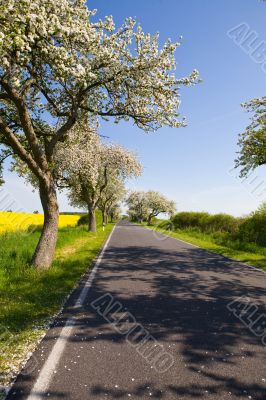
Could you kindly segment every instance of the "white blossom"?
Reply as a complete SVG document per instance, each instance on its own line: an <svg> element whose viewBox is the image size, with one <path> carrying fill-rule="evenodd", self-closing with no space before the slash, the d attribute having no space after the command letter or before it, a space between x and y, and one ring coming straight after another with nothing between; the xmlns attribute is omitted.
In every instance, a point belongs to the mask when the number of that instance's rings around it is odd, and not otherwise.
<svg viewBox="0 0 266 400"><path fill-rule="evenodd" d="M156 191L149 190L148 192L138 191L131 192L127 199L128 211L129 216L133 219L135 219L141 222L146 219L150 224L153 217L155 217L162 213L166 213L171 217L176 210L176 207L174 202L168 199L162 194Z"/></svg>
<svg viewBox="0 0 266 400"><path fill-rule="evenodd" d="M198 73L195 69L189 77L177 79L173 73L176 68L174 53L179 44L169 41L160 49L158 44L159 34L153 35L145 34L142 29L132 18L128 18L120 28L116 29L111 15L97 22L92 22L91 16L95 15L95 10L89 10L83 0L60 0L56 1L46 0L0 0L0 72L0 88L2 78L12 76L15 82L19 81L20 85L15 85L22 90L26 77L32 77L31 85L43 95L43 107L47 109L55 116L67 114L76 96L75 105L85 109L95 115L110 115L115 117L117 121L127 116L133 118L139 127L148 130L153 130L165 125L178 127L184 124L179 119L179 86L192 84L198 81Z"/></svg>
<svg viewBox="0 0 266 400"><path fill-rule="evenodd" d="M119 184L122 183L127 179L139 176L142 170L142 167L135 154L127 150L122 146L110 143L102 142L96 130L87 128L87 125L79 124L72 129L67 144L67 148L63 145L58 145L56 156L56 163L58 167L59 180L62 182L67 181L70 191L70 197L72 204L88 208L88 207L95 208L98 204L100 200L109 195L111 191L117 192L116 194L120 196L124 186Z"/></svg>

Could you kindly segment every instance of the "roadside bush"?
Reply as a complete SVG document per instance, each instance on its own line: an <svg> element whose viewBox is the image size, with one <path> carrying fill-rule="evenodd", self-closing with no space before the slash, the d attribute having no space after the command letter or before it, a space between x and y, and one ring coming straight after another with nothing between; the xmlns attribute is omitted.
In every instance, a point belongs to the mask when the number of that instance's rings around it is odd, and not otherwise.
<svg viewBox="0 0 266 400"><path fill-rule="evenodd" d="M240 223L240 219L239 219L227 214L219 214L211 215L207 213L203 212L182 212L177 214L171 219L175 229L186 229L191 228L200 230L202 232L212 233L217 232L223 232L235 235L238 231Z"/></svg>
<svg viewBox="0 0 266 400"><path fill-rule="evenodd" d="M234 235L238 232L239 224L240 226L240 221L239 219L227 214L216 214L214 215L209 215L205 222L205 227L204 225L203 230L210 232L226 232Z"/></svg>
<svg viewBox="0 0 266 400"><path fill-rule="evenodd" d="M85 215L82 215L78 221L77 225L80 226L84 225L88 225L88 214L83 214Z"/></svg>
<svg viewBox="0 0 266 400"><path fill-rule="evenodd" d="M79 219L77 225L80 226L88 225L89 217L88 219L88 214L83 214ZM101 226L102 222L102 216L100 211L98 210L96 210L96 220L97 226Z"/></svg>
<svg viewBox="0 0 266 400"><path fill-rule="evenodd" d="M244 220L240 225L239 229L239 233L238 235L241 241L250 242L250 243L254 243L260 246L266 246L266 215L260 214L259 212L255 212L249 217Z"/></svg>
<svg viewBox="0 0 266 400"><path fill-rule="evenodd" d="M166 230L184 230L193 232L193 235L201 235L204 233L211 236L215 243L243 250L253 246L266 247L266 203L264 203L254 212L250 216L243 218L236 218L231 215L222 213L212 215L205 212L181 212L174 215L170 221L161 221L158 225L158 227Z"/></svg>
<svg viewBox="0 0 266 400"><path fill-rule="evenodd" d="M173 223L175 229L194 228L198 228L202 229L206 222L209 216L209 214L204 212L180 212L175 215L172 219L172 223Z"/></svg>

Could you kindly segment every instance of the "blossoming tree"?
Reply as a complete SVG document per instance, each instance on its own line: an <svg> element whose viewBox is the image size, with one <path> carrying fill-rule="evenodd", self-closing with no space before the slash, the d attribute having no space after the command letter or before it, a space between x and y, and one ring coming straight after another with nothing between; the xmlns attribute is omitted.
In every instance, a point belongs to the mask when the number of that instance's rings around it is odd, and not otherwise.
<svg viewBox="0 0 266 400"><path fill-rule="evenodd" d="M255 98L241 105L248 111L253 113L250 124L243 133L239 135L239 139L238 144L240 148L237 159L235 161L235 167L240 169L240 177L245 177L251 171L262 165L266 165L266 96L259 98Z"/></svg>
<svg viewBox="0 0 266 400"><path fill-rule="evenodd" d="M162 194L156 191L148 191L146 194L146 201L148 212L148 218L147 220L148 224L151 224L153 218L157 216L162 213L166 213L171 217L176 211L176 207L175 202L168 199Z"/></svg>
<svg viewBox="0 0 266 400"><path fill-rule="evenodd" d="M246 129L240 136L238 143L240 147L239 155L236 161L236 167L240 167L241 171L240 173L242 177L247 175L249 171L266 164L266 96L259 99L254 99L247 103L243 105L249 112L253 112L252 120L250 125Z"/></svg>
<svg viewBox="0 0 266 400"><path fill-rule="evenodd" d="M127 178L140 176L142 168L135 155L121 146L112 144L102 143L97 132L91 129L86 130L86 126L78 123L79 129L75 128L72 131L67 142L68 146L59 145L56 154L56 162L59 168L58 175L61 182L66 182L69 189L69 197L72 205L87 209L89 216L89 231L96 232L96 224L95 211L101 200L104 205L104 211L107 212L108 203L112 204L112 198L118 200L124 189L123 183Z"/></svg>
<svg viewBox="0 0 266 400"><path fill-rule="evenodd" d="M174 53L179 44L168 41L160 50L158 44L158 36L146 35L133 19L128 18L120 28L116 29L111 16L93 23L94 11L87 8L84 0L0 0L0 148L9 150L23 161L35 176L38 181L40 196L44 212L44 227L33 258L33 264L38 267L48 267L51 263L56 242L58 223L58 206L54 174L54 152L58 142L65 142L70 131L84 111L91 117L113 117L116 122L132 119L139 128L147 130L155 130L165 125L176 127L182 126L184 122L179 120L179 86L194 84L198 78L198 71L193 71L190 76L178 79L174 76L175 62Z"/></svg>
<svg viewBox="0 0 266 400"><path fill-rule="evenodd" d="M109 215L114 214L117 205L125 198L126 194L125 184L123 180L119 179L115 176L111 177L111 178L102 192L98 203L98 207L102 213L102 220L103 224L107 224Z"/></svg>
<svg viewBox="0 0 266 400"><path fill-rule="evenodd" d="M162 194L156 191L151 191L145 192L139 191L135 191L130 194L127 199L127 204L129 208L128 213L131 218L141 222L145 219L150 225L153 218L157 216L162 213L166 213L170 216L172 216L176 210L176 207L174 202L168 199Z"/></svg>
<svg viewBox="0 0 266 400"><path fill-rule="evenodd" d="M111 222L118 221L121 217L122 212L121 208L119 204L114 204L111 208L109 212Z"/></svg>
<svg viewBox="0 0 266 400"><path fill-rule="evenodd" d="M128 207L128 213L131 219L137 221L141 223L143 220L147 219L148 209L147 207L146 194L144 191L132 191L129 195L126 200L126 203Z"/></svg>

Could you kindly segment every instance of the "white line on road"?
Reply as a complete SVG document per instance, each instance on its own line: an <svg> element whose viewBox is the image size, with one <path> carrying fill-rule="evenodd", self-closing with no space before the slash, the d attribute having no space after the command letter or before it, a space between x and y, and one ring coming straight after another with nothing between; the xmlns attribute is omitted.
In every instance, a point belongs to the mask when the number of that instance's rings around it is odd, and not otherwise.
<svg viewBox="0 0 266 400"><path fill-rule="evenodd" d="M67 321L50 353L50 354L42 368L36 381L27 400L40 400L44 398L47 394L48 389L57 366L60 360L63 353L68 340L73 330L75 323L76 322L74 318L69 318ZM83 305L93 281L97 271L115 228L114 228L108 238L96 262L94 267L91 272L88 279L85 284L74 306L75 309Z"/></svg>

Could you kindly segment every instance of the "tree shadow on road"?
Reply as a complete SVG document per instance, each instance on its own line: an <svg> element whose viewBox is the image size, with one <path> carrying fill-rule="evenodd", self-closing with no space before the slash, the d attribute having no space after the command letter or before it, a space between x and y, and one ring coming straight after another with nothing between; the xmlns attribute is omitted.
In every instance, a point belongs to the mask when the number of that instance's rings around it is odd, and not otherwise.
<svg viewBox="0 0 266 400"><path fill-rule="evenodd" d="M108 347L114 345L129 346L124 335L119 334L111 325L92 308L91 302L104 294L109 293L127 310L134 315L137 321L177 359L181 359L163 376L158 373L158 379L149 380L144 384L131 384L116 388L102 384L100 375L98 383L91 383L88 398L126 399L129 393L133 398L196 399L208 396L213 399L230 398L246 398L250 396L257 400L265 400L266 396L265 384L262 380L265 376L265 348L260 341L227 307L231 301L242 296L249 297L258 307L258 315L265 313L266 288L263 273L246 268L241 264L203 250L187 246L181 249L173 248L173 243L166 241L163 246L123 247L109 246L83 309L76 311L77 323L74 335L69 342L87 344L102 343ZM72 311L71 304L57 322L57 326L64 325ZM139 356L140 369L147 362ZM61 397L68 398L68 393L62 393ZM54 340L53 334L45 340ZM112 368L112 363L107 367Z"/></svg>
<svg viewBox="0 0 266 400"><path fill-rule="evenodd" d="M140 248L136 247L122 248L115 247L109 249L105 257L104 272L98 275L90 295L89 302L107 292L111 293L121 304L133 314L138 323L142 324L154 337L162 343L173 344L177 346L187 370L192 374L200 374L202 381L201 385L191 384L187 385L174 382L161 388L155 385L152 391L154 397L162 398L170 392L177 397L192 398L204 397L207 393L219 396L231 393L235 397L245 397L250 394L253 399L266 399L265 384L259 379L265 375L265 348L257 337L233 315L227 307L231 301L242 296L248 297L258 305L258 315L265 313L266 290L263 285L263 275L260 271L250 270L239 263L199 249L188 247L179 251L150 247ZM96 315L90 322L90 332L103 328L108 330L95 340L107 341L112 340L123 342L125 338L115 332L110 332L104 319ZM100 391L100 385L90 393L97 398ZM257 370L257 365L264 367L264 371ZM115 392L110 398L119 398ZM128 280L133 284L126 287ZM136 386L136 397L139 390ZM126 395L126 389L122 397Z"/></svg>

